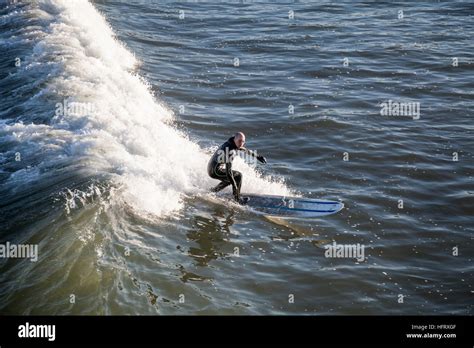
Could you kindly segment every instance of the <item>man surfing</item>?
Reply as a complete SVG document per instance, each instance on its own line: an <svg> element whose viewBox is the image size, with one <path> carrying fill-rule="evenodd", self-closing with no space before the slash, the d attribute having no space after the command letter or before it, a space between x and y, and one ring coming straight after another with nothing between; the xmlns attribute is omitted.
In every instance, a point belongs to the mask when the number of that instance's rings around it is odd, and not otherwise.
<svg viewBox="0 0 474 348"><path fill-rule="evenodd" d="M240 197L240 191L242 183L242 172L232 170L232 162L238 151L242 151L255 158L260 162L264 164L266 163L265 157L259 155L255 152L247 149L243 146L245 143L245 136L243 132L238 132L232 137L231 137L215 151L208 164L208 175L212 178L222 181L210 191L215 192L220 191L229 185L232 185L233 194L236 201L240 203L243 203Z"/></svg>

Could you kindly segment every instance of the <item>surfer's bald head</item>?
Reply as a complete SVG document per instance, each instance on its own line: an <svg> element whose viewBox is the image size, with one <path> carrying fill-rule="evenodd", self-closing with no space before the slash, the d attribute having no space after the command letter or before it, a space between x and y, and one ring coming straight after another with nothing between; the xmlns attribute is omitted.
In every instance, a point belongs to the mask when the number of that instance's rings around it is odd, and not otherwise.
<svg viewBox="0 0 474 348"><path fill-rule="evenodd" d="M237 147L237 148L241 148L245 143L245 134L241 132L237 132L234 136L234 142Z"/></svg>

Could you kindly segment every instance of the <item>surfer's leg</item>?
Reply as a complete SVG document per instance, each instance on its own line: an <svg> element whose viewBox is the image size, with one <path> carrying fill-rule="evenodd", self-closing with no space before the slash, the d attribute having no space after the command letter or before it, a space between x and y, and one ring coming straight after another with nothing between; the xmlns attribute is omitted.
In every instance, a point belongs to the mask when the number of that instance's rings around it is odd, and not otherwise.
<svg viewBox="0 0 474 348"><path fill-rule="evenodd" d="M229 185L230 185L230 182L226 181L221 181L218 185L211 189L212 192L216 192L220 191Z"/></svg>
<svg viewBox="0 0 474 348"><path fill-rule="evenodd" d="M243 178L242 174L238 171L233 171L233 175L237 186L238 192L240 195L240 192L242 184L242 178Z"/></svg>
<svg viewBox="0 0 474 348"><path fill-rule="evenodd" d="M229 180L227 180L227 176L225 172L220 168L219 167L217 168L213 168L210 174L211 178L217 179L221 181L218 185L211 189L211 192L217 192L223 190L223 189L231 184Z"/></svg>
<svg viewBox="0 0 474 348"><path fill-rule="evenodd" d="M247 197L240 197L241 188L243 179L243 174L237 171L233 171L233 175L235 180L238 192L238 198L239 196L238 203L242 204L246 204L248 202L249 198Z"/></svg>

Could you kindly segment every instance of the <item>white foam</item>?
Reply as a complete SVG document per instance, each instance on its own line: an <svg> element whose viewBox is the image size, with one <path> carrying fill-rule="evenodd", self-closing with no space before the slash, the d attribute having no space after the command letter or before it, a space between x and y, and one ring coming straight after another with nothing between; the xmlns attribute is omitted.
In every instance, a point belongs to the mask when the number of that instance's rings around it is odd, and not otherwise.
<svg viewBox="0 0 474 348"><path fill-rule="evenodd" d="M49 133L59 137L64 137L68 155L77 158L87 156L95 157L94 165L102 164L97 170L112 173L118 185L122 188L120 198L135 210L162 216L183 207L183 197L189 194L203 193L218 182L207 176L206 168L209 154L171 125L175 115L155 98L146 82L132 71L139 61L116 38L111 28L93 5L86 1L74 0L51 0L38 3L43 18L50 20L54 15L54 19L39 38L29 64L38 64L51 73L53 77L42 94L60 95L72 102L92 103L94 111L84 114L74 113L56 116L47 128L30 125L17 130L27 136L33 127L44 136ZM236 167L244 173L244 192L275 194L290 194L285 184L261 177L249 166L237 158Z"/></svg>

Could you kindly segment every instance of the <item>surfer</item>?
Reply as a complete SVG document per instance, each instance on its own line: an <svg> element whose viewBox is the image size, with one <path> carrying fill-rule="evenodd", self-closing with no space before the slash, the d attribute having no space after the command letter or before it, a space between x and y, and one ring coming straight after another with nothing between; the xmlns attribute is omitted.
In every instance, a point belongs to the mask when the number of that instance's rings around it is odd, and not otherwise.
<svg viewBox="0 0 474 348"><path fill-rule="evenodd" d="M217 186L211 189L212 192L216 192L220 191L229 185L232 185L233 194L236 201L242 204L240 197L240 191L242 183L242 174L238 171L232 170L232 162L238 150L246 153L246 154L255 158L260 162L266 164L266 158L260 155L255 152L247 149L243 146L245 143L245 136L243 132L238 132L232 137L231 137L215 151L208 164L208 175L212 178L222 181Z"/></svg>

